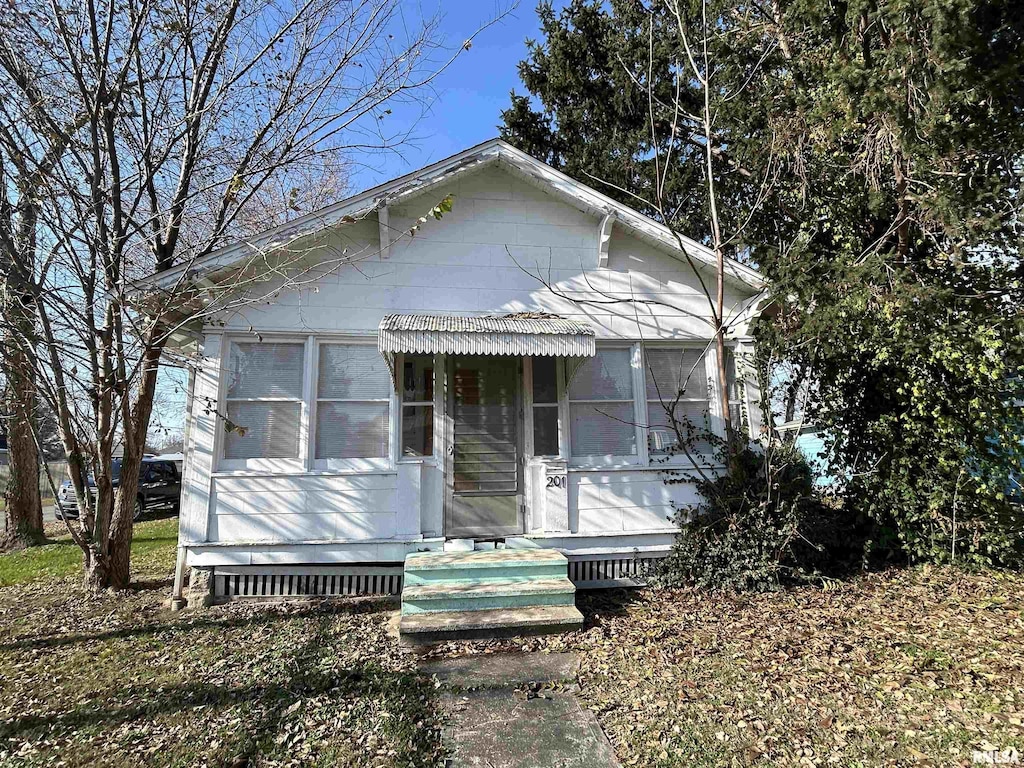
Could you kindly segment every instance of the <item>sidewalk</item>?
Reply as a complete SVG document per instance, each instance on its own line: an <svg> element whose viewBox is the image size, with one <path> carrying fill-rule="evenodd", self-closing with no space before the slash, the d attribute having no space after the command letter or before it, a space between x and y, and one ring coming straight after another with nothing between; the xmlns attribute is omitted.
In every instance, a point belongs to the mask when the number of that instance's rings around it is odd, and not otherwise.
<svg viewBox="0 0 1024 768"><path fill-rule="evenodd" d="M443 738L451 756L445 765L455 768L482 766L489 768L621 768L593 712L582 707L574 693L578 660L575 654L534 654L485 655L429 662L422 665L422 671L434 675L447 691L441 699L449 721Z"/></svg>

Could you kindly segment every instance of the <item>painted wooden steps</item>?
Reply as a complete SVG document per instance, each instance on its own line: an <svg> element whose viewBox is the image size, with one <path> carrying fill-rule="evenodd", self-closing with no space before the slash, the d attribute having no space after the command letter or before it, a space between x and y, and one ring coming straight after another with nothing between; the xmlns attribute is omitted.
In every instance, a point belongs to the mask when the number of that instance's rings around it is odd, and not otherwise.
<svg viewBox="0 0 1024 768"><path fill-rule="evenodd" d="M404 572L404 584L415 585L434 582L477 581L484 579L516 579L567 578L567 558L555 549L520 550L505 549L501 550L482 550L466 552L428 552L412 553L406 556Z"/></svg>
<svg viewBox="0 0 1024 768"><path fill-rule="evenodd" d="M470 611L517 607L522 604L524 598L528 598L531 605L574 605L575 587L568 578L528 580L509 579L475 582L438 582L417 586L406 586L403 592L403 614L450 611Z"/></svg>
<svg viewBox="0 0 1024 768"><path fill-rule="evenodd" d="M567 577L567 560L564 555L552 549L506 550L416 553L406 557L400 628L401 638L408 643L428 643L449 640L557 632L575 628L582 624L582 616L575 606L575 587Z"/></svg>
<svg viewBox="0 0 1024 768"><path fill-rule="evenodd" d="M582 623L582 616L574 606L543 606L480 611L423 613L403 616L400 625L400 631L403 642L414 644L426 644L450 640L479 639L534 634L546 634L577 629Z"/></svg>

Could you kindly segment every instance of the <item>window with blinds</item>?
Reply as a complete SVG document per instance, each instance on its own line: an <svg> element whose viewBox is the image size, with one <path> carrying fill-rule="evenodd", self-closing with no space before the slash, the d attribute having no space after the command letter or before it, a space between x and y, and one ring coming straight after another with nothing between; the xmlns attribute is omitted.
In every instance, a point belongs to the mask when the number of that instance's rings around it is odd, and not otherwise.
<svg viewBox="0 0 1024 768"><path fill-rule="evenodd" d="M319 344L317 376L315 442L315 456L316 460L371 458L387 458L389 453L390 397L391 387L390 374L384 361L374 345L325 344Z"/></svg>
<svg viewBox="0 0 1024 768"><path fill-rule="evenodd" d="M648 451L651 456L682 453L679 437L683 437L690 452L701 454L711 450L706 436L710 430L709 413L709 381L704 347L646 347L644 351L648 430Z"/></svg>
<svg viewBox="0 0 1024 768"><path fill-rule="evenodd" d="M570 438L571 452L574 457L634 456L637 452L632 377L631 350L627 348L597 349L596 356L587 360L576 373L569 386Z"/></svg>
<svg viewBox="0 0 1024 768"><path fill-rule="evenodd" d="M231 424L224 443L224 458L230 460L269 458L299 458L305 348L303 343L281 343L232 342L229 346L227 365L226 414Z"/></svg>

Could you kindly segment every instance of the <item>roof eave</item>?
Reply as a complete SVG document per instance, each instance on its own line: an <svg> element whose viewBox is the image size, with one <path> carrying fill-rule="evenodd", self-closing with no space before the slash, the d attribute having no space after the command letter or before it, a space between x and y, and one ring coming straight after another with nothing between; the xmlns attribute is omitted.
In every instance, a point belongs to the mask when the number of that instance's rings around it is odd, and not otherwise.
<svg viewBox="0 0 1024 768"><path fill-rule="evenodd" d="M477 169L498 159L496 149L498 140L490 140L426 167L384 183L334 204L258 234L223 247L202 258L138 280L134 285L139 289L173 287L181 278L191 279L230 267L246 255L275 250L338 225L354 223L384 205L426 192L449 181L455 176Z"/></svg>
<svg viewBox="0 0 1024 768"><path fill-rule="evenodd" d="M276 250L335 226L347 224L366 216L385 204L393 204L446 183L457 176L497 161L520 177L553 189L595 215L613 211L618 225L652 245L666 250L676 258L715 267L717 259L711 249L678 233L630 207L570 177L500 139L491 139L431 165L377 186L325 208L255 236L224 247L203 258L145 278L134 283L138 290L172 288L182 280L192 280L229 267L248 255ZM755 270L733 259L726 259L726 278L756 291L765 285L763 277Z"/></svg>
<svg viewBox="0 0 1024 768"><path fill-rule="evenodd" d="M521 164L532 166L544 174L535 179L569 195L581 203L593 214L599 217L609 212L615 213L615 223L650 244L667 250L676 258L686 261L691 260L715 268L717 260L713 250L702 244L683 235L591 187L580 182L499 139L502 153L513 158ZM733 259L726 258L726 278L756 290L764 286L764 279L756 270ZM508 168L519 177L530 182L529 174L524 174L518 164L509 163Z"/></svg>

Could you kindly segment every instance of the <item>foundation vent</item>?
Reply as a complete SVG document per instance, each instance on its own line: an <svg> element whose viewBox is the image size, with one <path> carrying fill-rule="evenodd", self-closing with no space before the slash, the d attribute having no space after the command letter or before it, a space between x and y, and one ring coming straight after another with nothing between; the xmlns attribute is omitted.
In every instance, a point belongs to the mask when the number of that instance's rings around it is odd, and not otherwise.
<svg viewBox="0 0 1024 768"><path fill-rule="evenodd" d="M374 566L318 566L217 567L213 570L211 582L213 601L220 603L234 600L316 598L355 596L401 596L403 585L403 568L401 564ZM604 555L586 556L569 556L568 577L580 589L590 589L643 586L662 554L615 556Z"/></svg>
<svg viewBox="0 0 1024 768"><path fill-rule="evenodd" d="M568 566L569 579L579 588L598 588L643 586L658 560L665 555L612 557L608 556L590 556L574 557L570 554Z"/></svg>
<svg viewBox="0 0 1024 768"><path fill-rule="evenodd" d="M332 597L370 595L392 596L401 594L403 581L402 566L378 567L338 567L318 569L303 568L285 569L263 569L257 568L215 569L212 578L213 597L215 602L224 602L237 599L275 599L305 597Z"/></svg>

